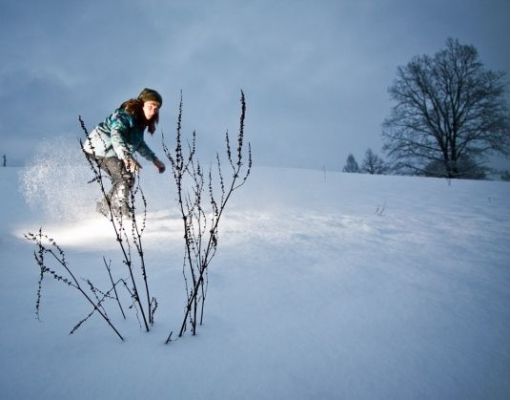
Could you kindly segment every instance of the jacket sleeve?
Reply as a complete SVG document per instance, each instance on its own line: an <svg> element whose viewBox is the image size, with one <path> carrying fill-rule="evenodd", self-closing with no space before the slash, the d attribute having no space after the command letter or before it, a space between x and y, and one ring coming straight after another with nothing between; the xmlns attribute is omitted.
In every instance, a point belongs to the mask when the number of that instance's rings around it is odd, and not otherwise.
<svg viewBox="0 0 511 400"><path fill-rule="evenodd" d="M154 162L157 158L155 154L143 140L142 140L138 148L137 147L137 152L146 159L152 162Z"/></svg>
<svg viewBox="0 0 511 400"><path fill-rule="evenodd" d="M132 122L129 117L129 116L124 113L117 111L112 114L110 126L111 141L112 147L118 158L122 160L126 159L127 157L131 155L128 146L126 142L125 137L132 124Z"/></svg>

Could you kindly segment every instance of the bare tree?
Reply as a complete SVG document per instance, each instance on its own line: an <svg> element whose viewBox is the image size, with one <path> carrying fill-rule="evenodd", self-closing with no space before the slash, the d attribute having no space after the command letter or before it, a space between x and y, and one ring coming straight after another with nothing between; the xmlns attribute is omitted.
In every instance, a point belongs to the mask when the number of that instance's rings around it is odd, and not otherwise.
<svg viewBox="0 0 511 400"><path fill-rule="evenodd" d="M425 168L432 163L440 163L444 166L438 173L449 178L464 177L468 172L463 170L463 165L480 166L484 163L485 157L492 152L509 153L509 114L505 97L504 73L485 69L479 59L477 51L473 46L460 44L458 40L448 39L446 48L438 52L432 57L425 55L415 58L404 67L398 67L397 77L389 91L391 97L397 104L392 108L391 116L384 121L384 149L399 167L419 173L424 173Z"/></svg>
<svg viewBox="0 0 511 400"><path fill-rule="evenodd" d="M369 147L365 153L365 157L360 168L361 172L372 174L384 174L387 170L384 160L375 153Z"/></svg>
<svg viewBox="0 0 511 400"><path fill-rule="evenodd" d="M348 157L347 158L345 166L343 168L343 172L353 173L357 173L360 172L359 166L354 156L350 153Z"/></svg>

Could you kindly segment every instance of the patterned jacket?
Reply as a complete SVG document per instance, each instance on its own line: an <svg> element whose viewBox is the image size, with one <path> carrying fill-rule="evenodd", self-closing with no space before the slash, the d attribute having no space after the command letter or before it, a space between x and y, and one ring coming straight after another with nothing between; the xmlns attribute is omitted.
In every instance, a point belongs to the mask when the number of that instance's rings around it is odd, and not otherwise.
<svg viewBox="0 0 511 400"><path fill-rule="evenodd" d="M124 109L120 108L109 115L106 120L98 125L95 129L91 131L83 146L85 151L98 157L116 157L122 160L126 159L128 156L133 157L135 152L137 152L149 161L155 161L157 157L144 141L144 133L145 127L138 124L134 116L128 113Z"/></svg>

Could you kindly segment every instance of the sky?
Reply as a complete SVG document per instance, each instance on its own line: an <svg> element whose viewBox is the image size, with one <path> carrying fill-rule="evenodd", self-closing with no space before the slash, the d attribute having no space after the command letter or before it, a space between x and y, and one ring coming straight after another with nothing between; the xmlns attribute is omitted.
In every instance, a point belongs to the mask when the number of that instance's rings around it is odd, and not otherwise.
<svg viewBox="0 0 511 400"><path fill-rule="evenodd" d="M212 0L208 1L176 0L113 1L1 0L0 5L0 102L0 154L6 154L8 165L29 163L44 141L74 139L83 135L77 119L80 114L90 130L125 100L136 96L144 86L158 90L164 98L157 135L147 138L147 144L161 154L161 133L168 144L173 144L180 94L183 94L183 133L188 136L195 130L204 156L213 158L216 151L223 151L225 132L237 134L240 112L240 89L245 92L247 104L246 134L252 145L255 165L342 169L349 152L360 161L368 148L382 155L381 125L393 106L388 93L399 66L404 66L415 56L435 53L443 48L450 37L475 46L484 65L490 69L509 73L509 0L335 0Z"/></svg>

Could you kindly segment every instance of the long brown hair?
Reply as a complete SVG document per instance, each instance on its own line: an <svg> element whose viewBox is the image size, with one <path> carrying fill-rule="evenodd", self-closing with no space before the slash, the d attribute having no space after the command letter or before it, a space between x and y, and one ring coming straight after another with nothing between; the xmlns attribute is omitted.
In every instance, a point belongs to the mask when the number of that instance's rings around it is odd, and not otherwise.
<svg viewBox="0 0 511 400"><path fill-rule="evenodd" d="M149 133L153 134L156 130L156 126L159 121L159 112L155 113L155 115L149 120L146 119L143 110L143 101L138 99L129 99L121 104L120 108L124 109L128 113L134 116L136 120L139 125L148 128Z"/></svg>

